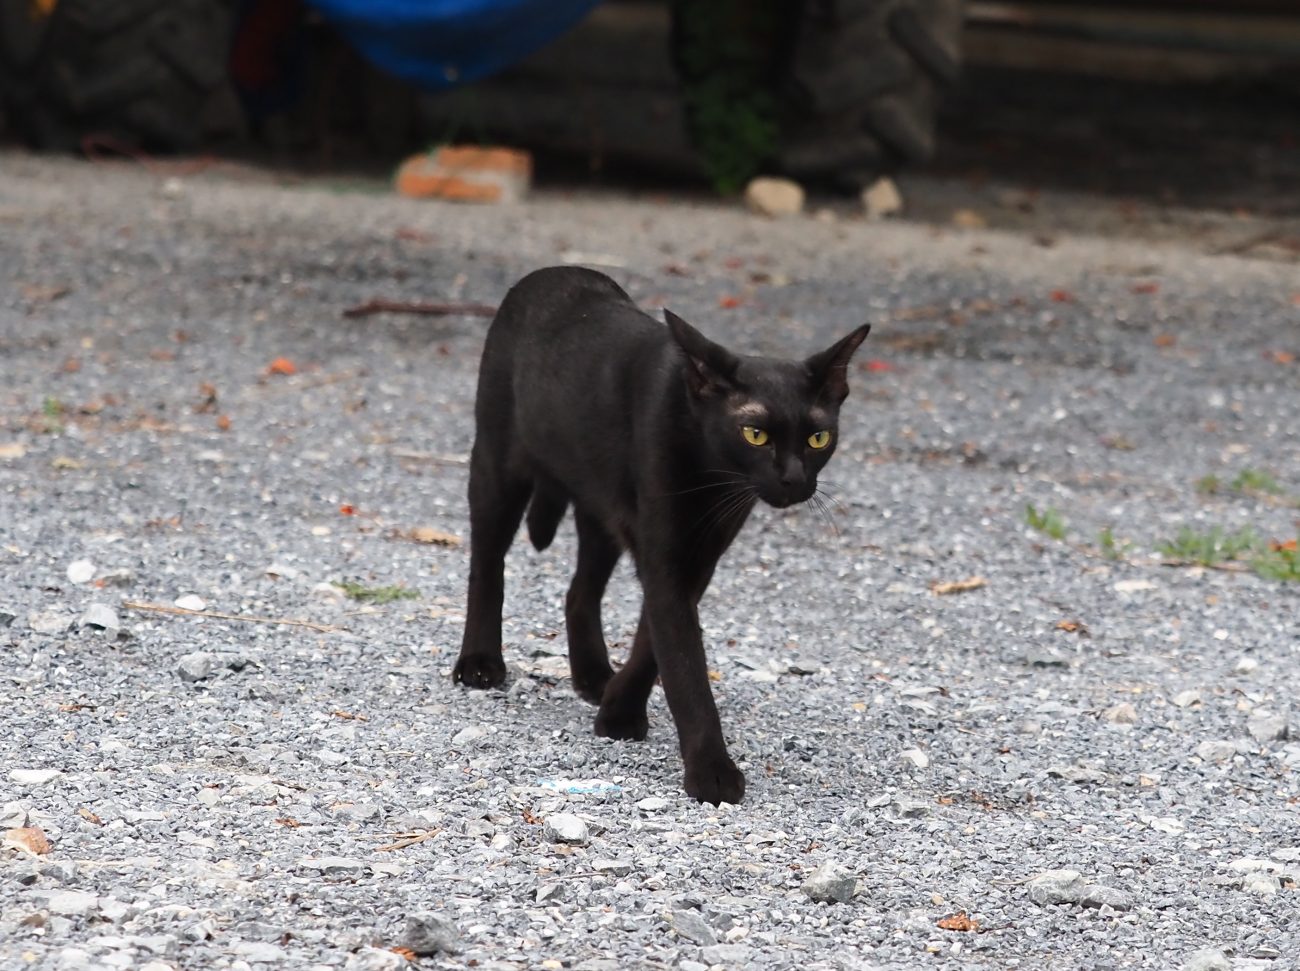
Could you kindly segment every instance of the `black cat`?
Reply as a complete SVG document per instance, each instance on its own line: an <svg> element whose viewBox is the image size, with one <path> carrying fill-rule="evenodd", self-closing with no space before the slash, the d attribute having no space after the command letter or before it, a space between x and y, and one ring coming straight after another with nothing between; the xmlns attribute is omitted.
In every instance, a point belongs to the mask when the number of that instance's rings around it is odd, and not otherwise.
<svg viewBox="0 0 1300 971"><path fill-rule="evenodd" d="M476 400L476 434L470 465L471 558L466 627L453 679L482 689L502 684L506 674L501 647L503 561L527 506L528 535L538 551L548 546L569 503L573 505L579 542L577 567L565 603L572 683L580 697L600 706L594 723L597 735L641 741L647 735L647 700L658 675L677 726L688 794L703 802L741 801L745 778L728 755L709 681L696 607L720 559L759 498L780 509L813 497L818 474L836 447L838 409L848 392L846 366L870 328L865 324L827 349L799 363L737 355L710 340L666 309L667 329L638 309L616 282L593 270L555 266L533 272L510 289L487 333ZM622 550L632 552L645 598L629 660L616 674L611 668L602 631L600 599Z"/></svg>

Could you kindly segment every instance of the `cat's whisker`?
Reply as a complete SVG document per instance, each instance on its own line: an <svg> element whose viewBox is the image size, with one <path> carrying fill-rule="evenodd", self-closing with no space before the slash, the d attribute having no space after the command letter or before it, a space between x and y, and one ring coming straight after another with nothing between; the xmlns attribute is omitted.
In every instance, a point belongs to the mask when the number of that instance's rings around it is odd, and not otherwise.
<svg viewBox="0 0 1300 971"><path fill-rule="evenodd" d="M832 516L824 497L826 494L819 490L805 503L813 506L825 521L837 538L840 536L840 531Z"/></svg>

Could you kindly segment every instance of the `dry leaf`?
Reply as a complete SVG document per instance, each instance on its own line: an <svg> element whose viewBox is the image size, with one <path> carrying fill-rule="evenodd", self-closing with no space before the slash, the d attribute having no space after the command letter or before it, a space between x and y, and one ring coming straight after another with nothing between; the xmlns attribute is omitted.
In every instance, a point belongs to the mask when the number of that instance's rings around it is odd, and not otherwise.
<svg viewBox="0 0 1300 971"><path fill-rule="evenodd" d="M1055 624L1055 629L1071 633L1078 633L1082 635L1088 635L1088 628L1080 621L1076 620L1062 619Z"/></svg>
<svg viewBox="0 0 1300 971"><path fill-rule="evenodd" d="M27 450L25 445L20 442L10 442L6 443L0 443L0 459L18 459L25 456Z"/></svg>
<svg viewBox="0 0 1300 971"><path fill-rule="evenodd" d="M1064 289L1056 289L1051 291L1050 297L1053 302L1066 303L1074 303L1076 299L1074 295L1071 291Z"/></svg>
<svg viewBox="0 0 1300 971"><path fill-rule="evenodd" d="M415 527L406 535L412 540L419 543L436 545L448 547L458 547L462 540L457 536L429 527Z"/></svg>
<svg viewBox="0 0 1300 971"><path fill-rule="evenodd" d="M409 948L402 946L394 946L389 948L390 951L402 957L409 962L414 962L418 959L415 951Z"/></svg>
<svg viewBox="0 0 1300 971"><path fill-rule="evenodd" d="M225 432L230 430L232 424L229 416L224 414L218 416L216 420L216 426L219 431Z"/></svg>
<svg viewBox="0 0 1300 971"><path fill-rule="evenodd" d="M1153 340L1155 346L1162 348L1169 348L1175 346L1177 339L1176 335L1168 333L1161 333L1156 335Z"/></svg>
<svg viewBox="0 0 1300 971"><path fill-rule="evenodd" d="M1134 284L1131 289L1134 294L1154 294L1159 291L1160 285L1156 282L1149 281Z"/></svg>
<svg viewBox="0 0 1300 971"><path fill-rule="evenodd" d="M964 229L980 229L987 226L987 219L977 211L966 208L954 210L951 217L951 221L954 226Z"/></svg>
<svg viewBox="0 0 1300 971"><path fill-rule="evenodd" d="M1277 364L1284 365L1289 365L1295 363L1296 357L1294 353L1282 350L1273 350L1267 353L1268 359Z"/></svg>
<svg viewBox="0 0 1300 971"><path fill-rule="evenodd" d="M11 829L5 832L3 842L6 847L14 847L34 855L42 855L50 853L53 847L43 831L38 825Z"/></svg>
<svg viewBox="0 0 1300 971"><path fill-rule="evenodd" d="M718 305L723 309L734 309L740 306L742 302L741 298L729 295L721 298Z"/></svg>
<svg viewBox="0 0 1300 971"><path fill-rule="evenodd" d="M936 595L948 595L976 590L987 586L987 580L981 576L973 576L963 580L944 582L936 581L932 583L930 589Z"/></svg>
<svg viewBox="0 0 1300 971"><path fill-rule="evenodd" d="M71 292L71 287L63 285L48 285L26 284L20 286L20 293L24 300L35 303L46 302L51 302L65 296Z"/></svg>
<svg viewBox="0 0 1300 971"><path fill-rule="evenodd" d="M82 818L95 825L103 825L102 819L97 815L87 808L83 807L78 809L78 813Z"/></svg>
<svg viewBox="0 0 1300 971"><path fill-rule="evenodd" d="M276 824L295 829L300 827L303 824L291 817L283 817L273 820Z"/></svg>
<svg viewBox="0 0 1300 971"><path fill-rule="evenodd" d="M965 932L978 932L979 923L969 918L966 912L962 911L938 921L938 927L945 930Z"/></svg>
<svg viewBox="0 0 1300 971"><path fill-rule="evenodd" d="M266 373L270 375L277 375L288 376L297 373L297 368L293 361L285 357L277 357L267 366Z"/></svg>
<svg viewBox="0 0 1300 971"><path fill-rule="evenodd" d="M367 716L342 710L336 710L332 712L332 716L345 720L369 721Z"/></svg>

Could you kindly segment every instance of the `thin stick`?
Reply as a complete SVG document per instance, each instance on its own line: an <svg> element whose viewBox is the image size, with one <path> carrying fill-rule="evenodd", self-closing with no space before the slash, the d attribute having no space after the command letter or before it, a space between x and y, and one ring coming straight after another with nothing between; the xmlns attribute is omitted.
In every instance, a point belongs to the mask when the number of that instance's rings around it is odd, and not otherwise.
<svg viewBox="0 0 1300 971"><path fill-rule="evenodd" d="M475 303L416 302L395 301L382 298L374 298L367 302L345 309L341 314L346 318L359 318L381 313L399 313L438 316L467 316L490 317L495 315L497 308L490 305Z"/></svg>
<svg viewBox="0 0 1300 971"><path fill-rule="evenodd" d="M286 625L304 627L324 633L343 632L344 628L307 620L284 618L270 618L251 615L242 615L203 610L194 610L171 606L131 601L123 601L123 607L126 609L236 621L254 623Z"/></svg>
<svg viewBox="0 0 1300 971"><path fill-rule="evenodd" d="M402 836L392 843L376 848L376 852L394 851L418 844L433 838L442 832L442 828L438 828L421 833Z"/></svg>

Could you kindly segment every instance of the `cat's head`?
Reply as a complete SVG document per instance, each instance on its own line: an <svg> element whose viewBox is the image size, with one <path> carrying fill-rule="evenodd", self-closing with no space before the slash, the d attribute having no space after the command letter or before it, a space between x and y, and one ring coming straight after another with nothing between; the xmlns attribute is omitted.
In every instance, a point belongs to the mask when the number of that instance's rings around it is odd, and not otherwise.
<svg viewBox="0 0 1300 971"><path fill-rule="evenodd" d="M823 351L799 362L738 355L710 340L671 311L663 311L674 340L683 353L682 365L691 405L704 440L701 444L718 473L744 476L735 481L751 487L760 499L780 509L810 499L817 489L817 476L837 447L839 408L848 394L847 371L852 356L871 328L864 324Z"/></svg>

